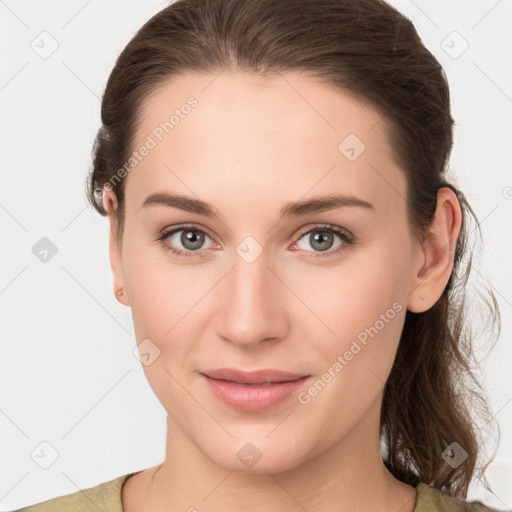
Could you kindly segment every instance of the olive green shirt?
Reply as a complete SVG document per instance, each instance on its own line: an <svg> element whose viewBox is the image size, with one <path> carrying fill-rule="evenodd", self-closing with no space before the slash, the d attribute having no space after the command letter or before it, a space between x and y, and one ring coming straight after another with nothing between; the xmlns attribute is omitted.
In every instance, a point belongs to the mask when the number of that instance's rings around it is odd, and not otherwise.
<svg viewBox="0 0 512 512"><path fill-rule="evenodd" d="M37 504L22 508L15 512L123 512L121 497L122 486L127 479L138 472L134 472L122 476L94 487L63 496L51 499ZM444 492L420 482L417 488L417 498L413 512L501 512L494 509L487 507L478 501L470 501L460 500L451 496Z"/></svg>

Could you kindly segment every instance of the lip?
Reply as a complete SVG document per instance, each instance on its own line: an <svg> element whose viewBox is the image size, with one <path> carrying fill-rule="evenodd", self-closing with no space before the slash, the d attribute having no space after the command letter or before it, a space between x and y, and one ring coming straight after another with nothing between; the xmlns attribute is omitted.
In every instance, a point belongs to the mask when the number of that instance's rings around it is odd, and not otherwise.
<svg viewBox="0 0 512 512"><path fill-rule="evenodd" d="M222 368L220 369L213 369L202 372L205 375L213 379L222 380L246 384L258 384L284 382L293 381L308 375L286 372L275 369L268 369L252 371L245 371L234 368Z"/></svg>
<svg viewBox="0 0 512 512"><path fill-rule="evenodd" d="M262 411L276 406L285 401L295 394L311 376L284 372L277 370L262 370L254 372L245 372L233 369L222 369L218 370L209 370L202 374L210 391L225 404L235 409L246 411Z"/></svg>

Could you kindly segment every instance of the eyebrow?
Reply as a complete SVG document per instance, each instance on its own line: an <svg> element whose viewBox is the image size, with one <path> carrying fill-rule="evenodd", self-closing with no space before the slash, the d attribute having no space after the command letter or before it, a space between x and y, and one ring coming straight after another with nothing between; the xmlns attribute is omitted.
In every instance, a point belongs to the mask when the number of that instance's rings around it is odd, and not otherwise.
<svg viewBox="0 0 512 512"><path fill-rule="evenodd" d="M363 200L351 195L343 194L331 194L324 196L319 196L308 199L295 202L286 203L280 210L279 218L281 219L301 216L303 215L322 212L343 207L360 207L372 210L376 210L373 205ZM175 208L211 218L221 218L220 213L214 206L204 201L187 196L159 192L147 196L140 208L144 208L157 205Z"/></svg>

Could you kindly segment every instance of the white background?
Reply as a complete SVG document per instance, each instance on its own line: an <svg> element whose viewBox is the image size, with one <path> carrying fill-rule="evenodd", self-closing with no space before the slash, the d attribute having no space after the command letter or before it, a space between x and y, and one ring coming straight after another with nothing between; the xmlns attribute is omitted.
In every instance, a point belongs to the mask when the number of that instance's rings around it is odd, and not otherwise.
<svg viewBox="0 0 512 512"><path fill-rule="evenodd" d="M77 491L162 462L165 448L165 413L147 383L141 365L132 352L136 347L130 310L117 302L113 294L107 242L107 221L85 205L84 184L91 161L92 142L100 125L100 98L117 55L143 23L167 4L159 1L46 1L0 1L0 31L2 58L0 69L1 141L0 223L2 236L0 275L0 376L0 510L6 511ZM508 0L395 0L390 2L413 21L421 37L444 67L450 84L456 138L450 168L481 222L484 239L482 256L475 268L480 283L492 285L502 310L503 328L497 345L486 361L482 378L501 429L501 445L487 474L495 495L483 489L477 481L471 487L468 497L502 509L512 509L512 388L511 384L512 278L511 263L512 179L512 30L512 2ZM42 237L50 238L58 252L45 264L32 253L32 248ZM30 457L34 451L51 458L51 449L41 443L48 442L58 451L58 459L47 469L43 469ZM45 36L47 49L51 38L42 32L47 31L59 46L46 60L31 48ZM470 47L455 59L465 39Z"/></svg>

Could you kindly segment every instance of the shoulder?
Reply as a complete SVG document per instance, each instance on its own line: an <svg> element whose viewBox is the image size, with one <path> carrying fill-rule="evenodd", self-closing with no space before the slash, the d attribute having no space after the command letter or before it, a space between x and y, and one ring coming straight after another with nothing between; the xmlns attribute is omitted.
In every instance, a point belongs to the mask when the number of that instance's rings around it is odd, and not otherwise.
<svg viewBox="0 0 512 512"><path fill-rule="evenodd" d="M454 497L448 493L420 482L417 487L417 498L416 505L413 512L506 512L500 510L488 507L479 501L468 501Z"/></svg>
<svg viewBox="0 0 512 512"><path fill-rule="evenodd" d="M102 483L94 487L83 489L74 493L51 499L13 511L14 512L88 512L92 510L106 512L123 512L121 497L121 491L123 484L134 473L130 473L112 480Z"/></svg>

